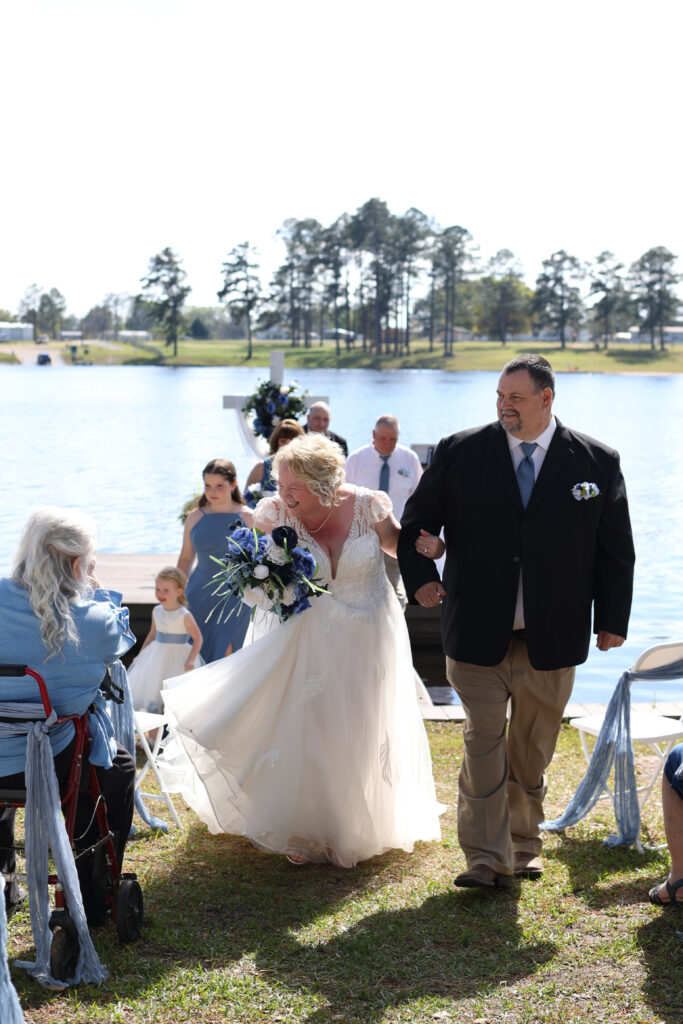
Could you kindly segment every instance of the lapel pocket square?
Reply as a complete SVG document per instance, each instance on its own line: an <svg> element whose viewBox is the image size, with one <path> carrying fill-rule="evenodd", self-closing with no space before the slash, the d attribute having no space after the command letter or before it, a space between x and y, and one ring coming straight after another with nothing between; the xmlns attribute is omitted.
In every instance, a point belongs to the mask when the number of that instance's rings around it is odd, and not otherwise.
<svg viewBox="0 0 683 1024"><path fill-rule="evenodd" d="M579 501L584 500L589 500L598 496L600 493L598 486L593 482L587 482L586 481L576 483L571 489L571 493L575 500Z"/></svg>

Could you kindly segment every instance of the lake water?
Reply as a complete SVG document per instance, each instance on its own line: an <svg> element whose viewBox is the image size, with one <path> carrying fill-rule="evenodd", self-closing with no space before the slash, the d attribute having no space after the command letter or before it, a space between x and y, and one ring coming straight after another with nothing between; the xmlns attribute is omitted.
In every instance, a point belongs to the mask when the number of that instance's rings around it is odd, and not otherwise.
<svg viewBox="0 0 683 1024"><path fill-rule="evenodd" d="M248 394L268 372L265 368L62 367L0 366L0 426L3 499L0 511L0 572L8 568L27 512L44 503L85 508L98 522L102 552L178 552L183 531L176 517L183 502L201 482L201 468L211 457L231 457L243 482L255 460L243 449L233 411L222 409L223 394ZM683 446L676 430L683 408L683 376L559 374L554 411L562 421L620 450L627 483L638 559L630 633L626 646L607 655L593 650L586 664L578 668L574 700L606 701L620 675L649 644L683 637ZM493 420L498 373L429 371L299 370L285 374L286 382L295 377L311 394L329 395L333 413L332 428L347 438L350 450L369 442L372 423L383 412L400 416L403 443L431 443L457 430ZM651 689L640 683L635 699L650 700ZM683 684L677 682L668 692L680 700ZM668 691L658 683L656 695L665 700Z"/></svg>

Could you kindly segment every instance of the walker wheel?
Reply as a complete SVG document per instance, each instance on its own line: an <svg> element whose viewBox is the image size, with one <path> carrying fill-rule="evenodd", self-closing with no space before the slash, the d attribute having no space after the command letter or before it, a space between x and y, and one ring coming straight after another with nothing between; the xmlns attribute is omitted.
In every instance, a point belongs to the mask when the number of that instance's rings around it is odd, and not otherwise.
<svg viewBox="0 0 683 1024"><path fill-rule="evenodd" d="M66 982L75 975L79 956L80 946L76 926L67 910L56 910L51 915L49 925L52 932L52 939L50 949L50 972L55 979Z"/></svg>
<svg viewBox="0 0 683 1024"><path fill-rule="evenodd" d="M115 912L117 932L121 942L128 943L137 940L140 934L144 916L143 897L139 883L134 878L122 878L117 889L116 896Z"/></svg>

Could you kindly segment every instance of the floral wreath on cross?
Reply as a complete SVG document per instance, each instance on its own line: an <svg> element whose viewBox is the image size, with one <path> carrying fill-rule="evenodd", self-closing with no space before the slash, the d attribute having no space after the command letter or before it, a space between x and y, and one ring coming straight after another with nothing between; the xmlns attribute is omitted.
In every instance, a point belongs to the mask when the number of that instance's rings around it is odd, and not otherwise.
<svg viewBox="0 0 683 1024"><path fill-rule="evenodd" d="M297 382L293 381L288 385L280 385L268 380L260 382L256 390L247 400L243 408L244 413L253 413L254 417L251 424L251 428L255 436L268 439L273 431L283 419L287 418L296 420L305 413L306 407L303 397L295 393L299 387Z"/></svg>

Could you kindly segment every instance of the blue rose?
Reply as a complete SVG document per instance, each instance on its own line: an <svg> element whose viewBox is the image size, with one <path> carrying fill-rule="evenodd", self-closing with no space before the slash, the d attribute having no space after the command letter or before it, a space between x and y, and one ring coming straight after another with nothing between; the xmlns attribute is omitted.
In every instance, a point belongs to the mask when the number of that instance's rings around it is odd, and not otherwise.
<svg viewBox="0 0 683 1024"><path fill-rule="evenodd" d="M252 557L255 548L253 532L245 527L234 530L232 534L228 539L228 553L226 557L233 559L241 557Z"/></svg>
<svg viewBox="0 0 683 1024"><path fill-rule="evenodd" d="M316 566L315 560L309 552L301 548L296 548L291 552L293 563L296 569L305 575L309 580L315 574Z"/></svg>
<svg viewBox="0 0 683 1024"><path fill-rule="evenodd" d="M269 401L266 405L266 412L271 415L276 412L276 406L273 401Z"/></svg>

